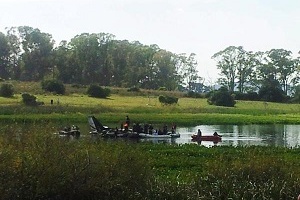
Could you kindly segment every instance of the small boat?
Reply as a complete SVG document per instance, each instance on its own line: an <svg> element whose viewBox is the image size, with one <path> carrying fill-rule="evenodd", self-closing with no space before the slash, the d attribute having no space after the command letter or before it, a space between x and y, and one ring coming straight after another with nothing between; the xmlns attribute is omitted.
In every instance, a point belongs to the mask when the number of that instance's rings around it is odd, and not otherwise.
<svg viewBox="0 0 300 200"><path fill-rule="evenodd" d="M192 141L207 141L220 142L222 140L222 136L220 135L199 135L195 134L190 137L192 137Z"/></svg>
<svg viewBox="0 0 300 200"><path fill-rule="evenodd" d="M59 130L58 134L62 136L76 136L76 137L80 136L80 130L78 126L74 125L70 126L72 127L65 127L61 130Z"/></svg>

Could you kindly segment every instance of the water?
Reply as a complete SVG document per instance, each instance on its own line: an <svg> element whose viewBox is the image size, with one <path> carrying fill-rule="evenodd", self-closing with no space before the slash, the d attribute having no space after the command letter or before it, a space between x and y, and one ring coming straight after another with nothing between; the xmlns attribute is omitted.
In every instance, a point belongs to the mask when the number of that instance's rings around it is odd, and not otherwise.
<svg viewBox="0 0 300 200"><path fill-rule="evenodd" d="M205 141L201 142L201 145L207 146L220 145L245 146L255 145L266 146L275 146L292 147L296 147L300 145L300 125L199 125L201 126L179 128L178 130L181 134L181 137L177 139L176 143L188 143L192 142L190 138L192 134L197 132L198 129L200 129L203 135L212 135L215 130L222 136L222 141L214 145L213 142Z"/></svg>
<svg viewBox="0 0 300 200"><path fill-rule="evenodd" d="M177 130L181 135L180 138L170 139L142 139L139 141L149 141L155 143L171 143L178 144L193 143L197 144L198 143L191 140L191 135L195 134L199 128L202 132L202 135L212 135L215 131L222 136L222 141L215 144L209 141L203 141L198 145L211 146L229 145L236 146L248 146L252 145L267 146L280 146L289 148L294 147L300 146L300 125L278 125L202 125L190 127L178 127ZM84 131L80 125L82 132L85 137L88 136L88 127L82 127L85 129Z"/></svg>

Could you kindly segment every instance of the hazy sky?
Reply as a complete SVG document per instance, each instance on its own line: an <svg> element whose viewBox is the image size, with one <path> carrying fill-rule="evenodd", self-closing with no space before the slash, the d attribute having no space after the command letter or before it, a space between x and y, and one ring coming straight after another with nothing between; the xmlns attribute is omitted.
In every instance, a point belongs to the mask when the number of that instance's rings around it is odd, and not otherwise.
<svg viewBox="0 0 300 200"><path fill-rule="evenodd" d="M110 33L120 40L139 41L144 45L156 44L162 49L168 50L174 53L195 53L198 61L200 76L205 77L207 81L214 81L218 75L216 64L211 58L213 54L230 46L243 46L245 50L258 51L265 51L275 48L282 48L292 51L296 57L300 48L300 0L71 0L0 0L0 31L5 33L5 27L20 26L30 26L34 28L39 28L42 32L51 33L57 45L62 40L69 40L80 33Z"/></svg>

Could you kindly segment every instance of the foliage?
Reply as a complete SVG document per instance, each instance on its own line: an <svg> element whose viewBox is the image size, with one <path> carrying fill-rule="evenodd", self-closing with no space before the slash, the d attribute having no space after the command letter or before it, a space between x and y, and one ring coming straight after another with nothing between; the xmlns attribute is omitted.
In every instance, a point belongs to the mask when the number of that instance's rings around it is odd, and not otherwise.
<svg viewBox="0 0 300 200"><path fill-rule="evenodd" d="M160 95L159 98L159 102L165 105L176 104L178 103L178 98L176 97L168 96Z"/></svg>
<svg viewBox="0 0 300 200"><path fill-rule="evenodd" d="M35 96L28 93L23 93L22 96L22 101L25 105L30 106L35 106L45 104L42 102L37 102L36 100L37 98Z"/></svg>
<svg viewBox="0 0 300 200"><path fill-rule="evenodd" d="M105 88L100 87L102 86L94 85L90 85L90 86L87 90L87 94L92 97L103 98L107 98L109 96L111 91L109 90L111 89Z"/></svg>
<svg viewBox="0 0 300 200"><path fill-rule="evenodd" d="M7 35L1 33L0 37L1 59L0 76L6 79L11 78L15 80L36 81L40 81L48 77L54 78L68 84L97 84L105 86L128 87L138 86L140 88L157 90L160 86L165 87L169 90L176 90L183 82L186 84L196 83L198 75L196 70L197 64L194 53L188 56L184 54L177 54L160 48L156 45L144 45L137 41L131 42L127 40L116 40L114 35L107 33L86 33L78 34L68 42L64 40L55 48L51 34L45 33L36 28L25 26L7 28Z"/></svg>
<svg viewBox="0 0 300 200"><path fill-rule="evenodd" d="M204 95L197 92L192 91L188 91L188 92L186 96L192 98L204 98Z"/></svg>
<svg viewBox="0 0 300 200"><path fill-rule="evenodd" d="M55 80L45 80L41 82L42 88L43 89L46 91L51 92L53 92L57 94L65 94L65 87L63 83L59 81Z"/></svg>
<svg viewBox="0 0 300 200"><path fill-rule="evenodd" d="M0 88L0 96L5 97L12 97L14 94L14 88L12 84L7 83L3 83Z"/></svg>
<svg viewBox="0 0 300 200"><path fill-rule="evenodd" d="M295 87L295 91L293 97L291 101L297 103L295 102L300 103L300 85L298 85Z"/></svg>
<svg viewBox="0 0 300 200"><path fill-rule="evenodd" d="M10 68L9 70L10 64L10 48L9 44L8 37L1 32L0 33L0 78L2 79L6 79L10 78L10 72L9 74Z"/></svg>
<svg viewBox="0 0 300 200"><path fill-rule="evenodd" d="M259 96L261 100L273 102L284 102L285 98L285 96L283 91L281 88L280 83L276 80L275 80L273 76L271 76L263 82L261 87L259 91Z"/></svg>
<svg viewBox="0 0 300 200"><path fill-rule="evenodd" d="M219 106L234 107L235 103L236 103L234 99L226 87L222 86L221 88L213 93L212 94L208 100L207 100L209 104Z"/></svg>
<svg viewBox="0 0 300 200"><path fill-rule="evenodd" d="M246 100L253 101L257 101L259 100L259 96L257 92L252 92L244 93L238 92L234 92L234 99L237 100Z"/></svg>

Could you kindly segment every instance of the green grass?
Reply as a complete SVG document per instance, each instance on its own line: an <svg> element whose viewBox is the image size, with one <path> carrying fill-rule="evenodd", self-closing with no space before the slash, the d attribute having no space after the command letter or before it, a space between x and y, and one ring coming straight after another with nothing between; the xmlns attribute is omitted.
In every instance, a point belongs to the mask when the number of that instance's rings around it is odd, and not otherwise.
<svg viewBox="0 0 300 200"><path fill-rule="evenodd" d="M14 121L59 121L63 120L75 122L79 122L85 120L87 115L94 115L106 123L121 123L126 115L130 115L133 122L163 123L176 123L179 125L220 124L300 124L300 104L289 104L254 101L237 101L235 107L225 107L209 105L206 99L200 98L197 99L184 97L184 93L176 92L145 90L138 92L127 92L127 88L111 88L112 94L109 98L103 99L88 97L85 93L87 86L79 86L66 85L67 91L66 95L55 95L42 91L40 83L28 82L12 82L16 89L16 93L13 98L6 98L0 97L0 119L5 122ZM33 94L37 97L37 101L44 102L44 105L36 107L27 107L22 103L21 92L28 92ZM166 94L179 97L179 101L177 105L164 106L159 103L158 98L159 94ZM54 105L50 104L53 99Z"/></svg>
<svg viewBox="0 0 300 200"><path fill-rule="evenodd" d="M231 108L208 105L205 99L180 98L177 105L164 106L159 103L156 96L147 97L143 96L122 96L114 94L106 99L100 99L89 97L83 94L75 94L60 96L48 94L37 95L37 100L45 103L45 105L36 107L27 107L22 104L21 95L16 95L12 98L0 98L0 118L5 121L17 120L18 121L23 119L28 121L43 120L61 120L69 118L75 122L79 122L86 119L86 115L94 115L100 118L104 123L118 123L122 121L126 115L130 115L132 120L136 122L141 122L158 123L163 121L167 123L171 123L175 122L179 125L218 124L275 124L279 123L294 124L300 124L300 104L287 104L244 101L238 101L235 107ZM53 105L50 104L51 100L55 101Z"/></svg>

